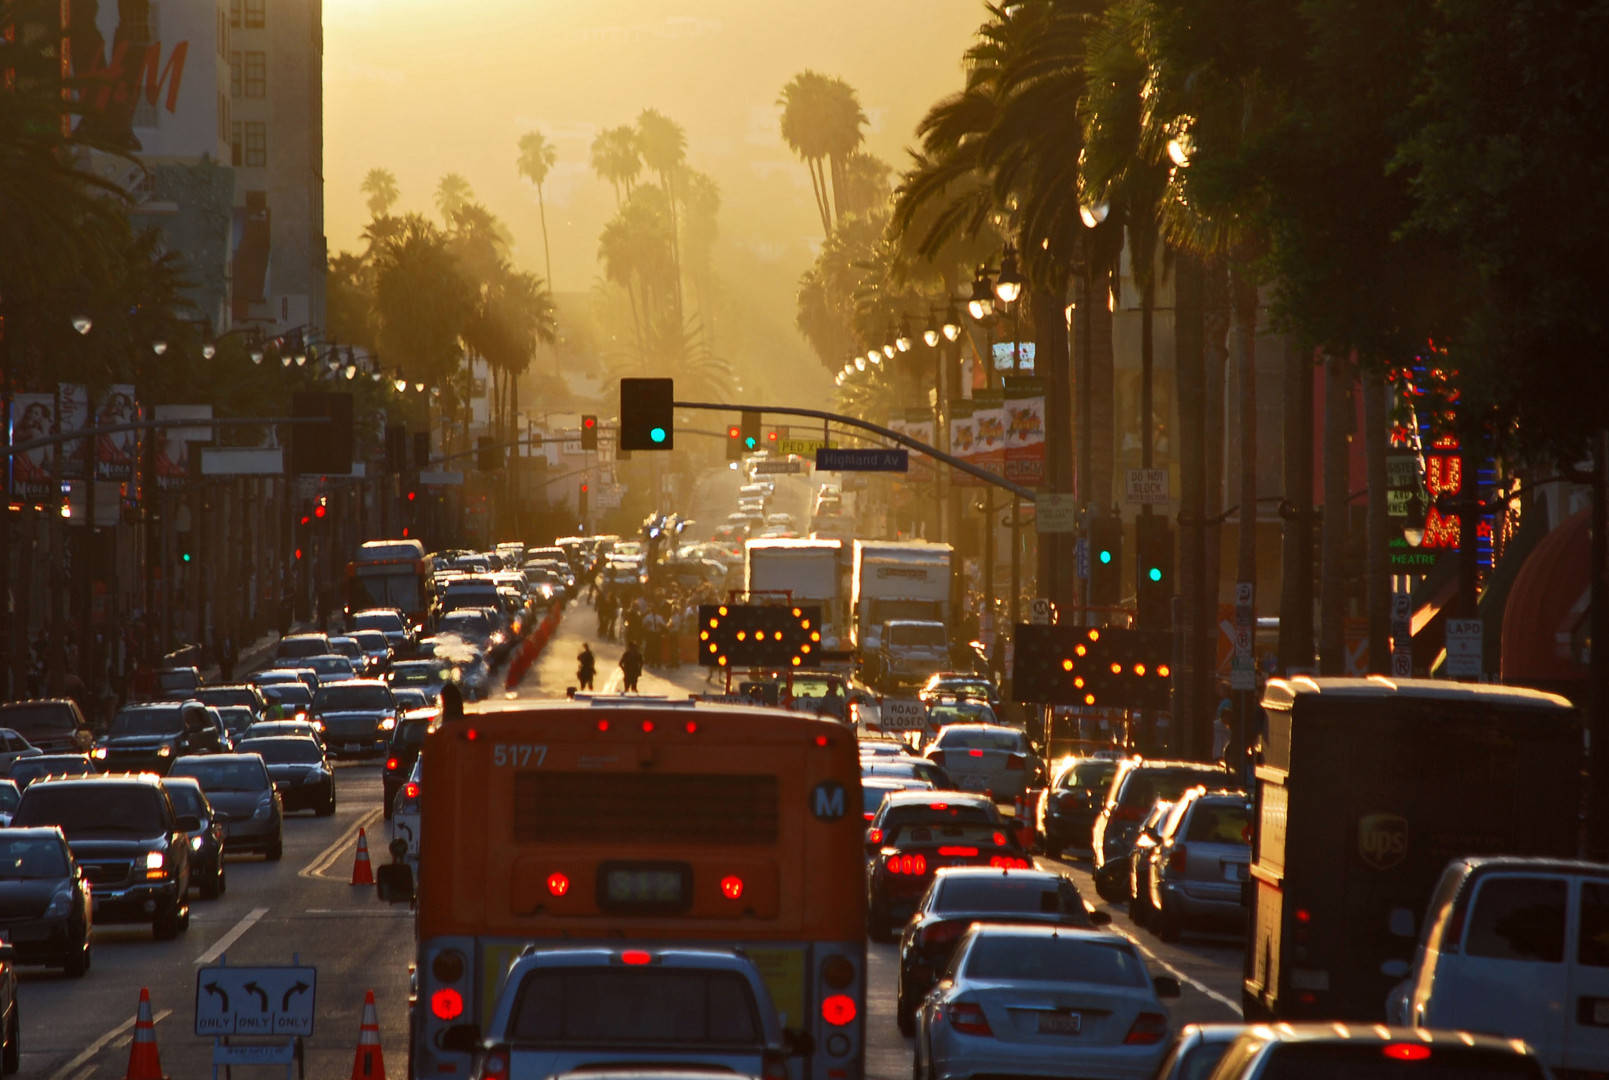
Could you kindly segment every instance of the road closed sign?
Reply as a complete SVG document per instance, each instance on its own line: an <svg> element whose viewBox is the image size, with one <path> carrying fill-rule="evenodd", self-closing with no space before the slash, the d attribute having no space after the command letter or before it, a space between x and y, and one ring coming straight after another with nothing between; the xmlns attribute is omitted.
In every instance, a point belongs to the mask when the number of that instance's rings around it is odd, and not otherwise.
<svg viewBox="0 0 1609 1080"><path fill-rule="evenodd" d="M195 1035L205 1037L232 1035L286 1036L309 1036L313 1035L316 982L316 968L309 966L248 967L228 965L201 968L197 975L195 1014Z"/></svg>
<svg viewBox="0 0 1609 1080"><path fill-rule="evenodd" d="M1170 496L1169 469L1141 468L1126 470L1125 502L1134 505L1152 505L1168 503Z"/></svg>
<svg viewBox="0 0 1609 1080"><path fill-rule="evenodd" d="M883 698L879 726L885 731L922 730L927 726L927 714L925 706L919 700L907 699Z"/></svg>

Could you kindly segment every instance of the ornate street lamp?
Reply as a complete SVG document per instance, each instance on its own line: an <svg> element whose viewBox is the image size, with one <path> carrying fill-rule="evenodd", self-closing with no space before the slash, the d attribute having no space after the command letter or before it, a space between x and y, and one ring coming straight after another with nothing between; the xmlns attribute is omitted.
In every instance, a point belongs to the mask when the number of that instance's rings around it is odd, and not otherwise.
<svg viewBox="0 0 1609 1080"><path fill-rule="evenodd" d="M968 302L968 310L973 319L980 321L989 317L993 312L993 298L990 279L986 270L980 267L974 280L971 297Z"/></svg>

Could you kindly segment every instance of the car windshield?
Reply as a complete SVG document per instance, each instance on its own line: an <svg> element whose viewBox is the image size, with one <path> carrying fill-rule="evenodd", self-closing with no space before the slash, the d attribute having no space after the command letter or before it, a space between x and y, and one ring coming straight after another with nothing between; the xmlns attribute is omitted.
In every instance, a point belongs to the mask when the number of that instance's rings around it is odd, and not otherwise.
<svg viewBox="0 0 1609 1080"><path fill-rule="evenodd" d="M278 657L284 658L313 656L328 653L327 638L320 637L295 637L282 639L278 647L277 653Z"/></svg>
<svg viewBox="0 0 1609 1080"><path fill-rule="evenodd" d="M56 736L72 733L76 728L76 722L69 705L40 703L8 706L0 710L0 725L9 727L31 740L34 735Z"/></svg>
<svg viewBox="0 0 1609 1080"><path fill-rule="evenodd" d="M395 740L399 743L411 746L422 745L429 726L428 720L411 720L403 723L397 730Z"/></svg>
<svg viewBox="0 0 1609 1080"><path fill-rule="evenodd" d="M157 674L157 682L160 687L166 690L195 688L200 684L194 672L184 670L163 671Z"/></svg>
<svg viewBox="0 0 1609 1080"><path fill-rule="evenodd" d="M872 757L862 761L861 768L862 776L912 777L925 778L924 774L933 772L933 767L927 763L915 760L885 757Z"/></svg>
<svg viewBox="0 0 1609 1080"><path fill-rule="evenodd" d="M951 804L941 797L928 801L885 805L881 827L886 831L914 823L937 824L959 823L968 824L996 824L996 816L985 806L974 803Z"/></svg>
<svg viewBox="0 0 1609 1080"><path fill-rule="evenodd" d="M981 980L1069 982L1131 987L1145 986L1149 980L1145 968L1128 944L1101 940L1088 940L1072 934L1057 937L1004 934L979 934L967 954L963 971L967 978Z"/></svg>
<svg viewBox="0 0 1609 1080"><path fill-rule="evenodd" d="M1064 771L1058 781L1057 787L1062 790L1085 789L1105 789L1116 771L1116 763L1093 761L1078 764Z"/></svg>
<svg viewBox="0 0 1609 1080"><path fill-rule="evenodd" d="M350 635L365 652L377 653L386 651L389 647L389 643L384 634L377 630L360 630Z"/></svg>
<svg viewBox="0 0 1609 1080"><path fill-rule="evenodd" d="M511 1018L509 1037L520 1042L636 1044L755 1044L765 1040L756 1003L748 983L735 972L637 968L602 967L532 971L520 985Z"/></svg>
<svg viewBox="0 0 1609 1080"><path fill-rule="evenodd" d="M93 832L127 833L144 837L159 836L165 831L165 819L159 794L152 786L100 781L31 786L25 794L12 823L14 827L58 825L69 838Z"/></svg>
<svg viewBox="0 0 1609 1080"><path fill-rule="evenodd" d="M429 707L429 699L422 691L414 689L393 688L392 692L393 698L399 708L406 710L420 709Z"/></svg>
<svg viewBox="0 0 1609 1080"><path fill-rule="evenodd" d="M205 817L207 813L201 792L194 788L184 784L177 784L166 787L176 814L183 816Z"/></svg>
<svg viewBox="0 0 1609 1080"><path fill-rule="evenodd" d="M1249 843L1250 823L1250 812L1246 805L1198 803L1192 814L1185 839L1189 841L1236 844Z"/></svg>
<svg viewBox="0 0 1609 1080"><path fill-rule="evenodd" d="M210 760L205 757L186 757L175 761L170 768L170 775L194 777L206 792L248 792L268 789L272 785L261 763L250 760Z"/></svg>
<svg viewBox="0 0 1609 1080"><path fill-rule="evenodd" d="M391 673L391 682L406 685L430 685L445 682L449 677L450 669L441 665L426 663L408 663L393 666Z"/></svg>
<svg viewBox="0 0 1609 1080"><path fill-rule="evenodd" d="M263 688L264 696L271 702L278 702L285 707L305 707L311 705L313 694L309 688L299 683L275 685Z"/></svg>
<svg viewBox="0 0 1609 1080"><path fill-rule="evenodd" d="M1381 1045L1372 1041L1356 1045L1328 1042L1288 1043L1274 1048L1263 1075L1266 1080L1467 1080L1472 1077L1495 1080L1540 1080L1545 1075L1536 1058L1496 1049L1441 1046L1429 1047L1429 1056L1389 1056ZM1416 1040L1409 1044L1417 1051L1425 1045Z"/></svg>
<svg viewBox="0 0 1609 1080"><path fill-rule="evenodd" d="M364 710L391 710L393 706L389 692L383 686L373 685L345 686L338 685L318 690L313 700L313 707L319 711Z"/></svg>
<svg viewBox="0 0 1609 1080"><path fill-rule="evenodd" d="M20 800L20 791L14 783L0 783L0 812L10 813L15 810Z"/></svg>
<svg viewBox="0 0 1609 1080"><path fill-rule="evenodd" d="M883 844L903 846L938 845L943 847L982 848L1006 847L1011 845L1005 829L990 824L922 823L921 822L885 827ZM957 852L957 854L971 854L971 852Z"/></svg>
<svg viewBox="0 0 1609 1080"><path fill-rule="evenodd" d="M237 748L243 753L257 753L269 764L320 764L323 760L323 756L317 744L310 738L275 738L266 740L245 740Z"/></svg>
<svg viewBox="0 0 1609 1080"><path fill-rule="evenodd" d="M1231 779L1226 770L1204 767L1197 769L1153 769L1139 768L1132 771L1123 784L1119 800L1125 806L1150 807L1158 799L1175 800L1185 791L1195 786L1222 787Z"/></svg>
<svg viewBox="0 0 1609 1080"><path fill-rule="evenodd" d="M225 705L250 705L255 703L256 695L253 690L239 687L229 688L204 688L196 691L195 698L207 704L216 706Z"/></svg>
<svg viewBox="0 0 1609 1080"><path fill-rule="evenodd" d="M363 647L353 638L349 636L343 637L335 637L330 639L330 649L331 653L353 658L362 657Z"/></svg>
<svg viewBox="0 0 1609 1080"><path fill-rule="evenodd" d="M917 625L894 625L890 627L889 644L895 646L909 646L939 648L946 647L948 643L945 627L940 624L919 624Z"/></svg>
<svg viewBox="0 0 1609 1080"><path fill-rule="evenodd" d="M182 733L184 729L183 717L179 708L166 709L130 709L120 712L113 718L107 733L110 738L148 736L162 736Z"/></svg>
<svg viewBox="0 0 1609 1080"><path fill-rule="evenodd" d="M1040 878L1016 878L1004 875L984 877L970 875L943 879L933 909L940 913L1037 913L1060 914L1070 910L1064 903L1063 892L1057 881Z"/></svg>
<svg viewBox="0 0 1609 1080"><path fill-rule="evenodd" d="M9 777L20 786L25 785L44 776L62 776L93 775L95 771L88 759L35 758L20 760L13 764Z"/></svg>
<svg viewBox="0 0 1609 1080"><path fill-rule="evenodd" d="M957 723L991 723L996 721L996 715L991 707L982 702L968 703L938 703L929 707L929 723L942 727Z"/></svg>
<svg viewBox="0 0 1609 1080"><path fill-rule="evenodd" d="M57 879L66 877L68 872L66 856L60 841L54 838L7 838L0 834L0 879Z"/></svg>
<svg viewBox="0 0 1609 1080"><path fill-rule="evenodd" d="M241 706L225 706L217 710L226 727L231 735L237 735L251 725L255 720L255 715L250 708Z"/></svg>
<svg viewBox="0 0 1609 1080"><path fill-rule="evenodd" d="M1014 730L983 730L952 727L941 731L936 745L944 750L961 749L972 749L1017 752L1025 752L1025 741L1022 733Z"/></svg>
<svg viewBox="0 0 1609 1080"><path fill-rule="evenodd" d="M307 657L306 666L320 675L345 674L354 674L354 669L350 660L344 656L332 656Z"/></svg>
<svg viewBox="0 0 1609 1080"><path fill-rule="evenodd" d="M361 613L354 617L354 626L360 630L374 630L384 632L400 632L405 630L405 626L401 617L393 613L377 612L373 613Z"/></svg>

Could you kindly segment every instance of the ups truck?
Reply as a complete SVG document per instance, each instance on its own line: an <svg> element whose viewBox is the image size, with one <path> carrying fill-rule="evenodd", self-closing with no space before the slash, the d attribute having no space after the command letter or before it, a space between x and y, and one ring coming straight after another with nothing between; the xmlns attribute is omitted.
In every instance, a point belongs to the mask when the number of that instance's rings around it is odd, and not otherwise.
<svg viewBox="0 0 1609 1080"><path fill-rule="evenodd" d="M1572 704L1559 696L1518 688L1437 681L1300 677L1269 681L1262 704L1266 723L1256 773L1253 856L1246 888L1250 905L1242 1006L1247 1022L1315 1020L1382 1021L1391 988L1408 974L1422 919L1441 871L1452 858L1475 853L1575 857L1579 846L1583 756L1582 722Z"/></svg>

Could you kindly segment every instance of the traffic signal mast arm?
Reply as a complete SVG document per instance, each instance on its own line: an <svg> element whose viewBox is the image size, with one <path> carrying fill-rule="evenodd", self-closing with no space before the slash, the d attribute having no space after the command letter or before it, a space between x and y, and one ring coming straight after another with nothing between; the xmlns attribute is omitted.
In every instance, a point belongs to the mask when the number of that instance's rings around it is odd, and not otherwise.
<svg viewBox="0 0 1609 1080"><path fill-rule="evenodd" d="M674 407L680 409L751 413L757 414L766 413L804 417L832 422L868 431L930 457L1011 493L1026 501L1034 502L1038 494L1034 491L1013 483L996 474L943 452L934 447L882 426L853 417L828 411L790 407L675 401Z"/></svg>

